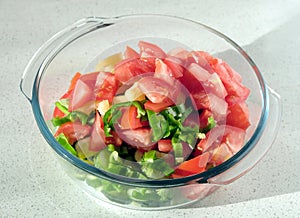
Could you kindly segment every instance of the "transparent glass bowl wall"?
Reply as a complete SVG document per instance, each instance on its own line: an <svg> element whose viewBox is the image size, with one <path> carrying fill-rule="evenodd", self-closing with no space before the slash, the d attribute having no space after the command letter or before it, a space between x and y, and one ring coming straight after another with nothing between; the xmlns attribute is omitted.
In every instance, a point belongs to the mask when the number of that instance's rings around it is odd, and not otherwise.
<svg viewBox="0 0 300 218"><path fill-rule="evenodd" d="M279 95L269 88L264 81L257 67L246 53L234 42L222 34L208 27L198 23L180 18L160 15L133 15L114 18L104 18L92 17L83 19L68 27L55 35L44 44L36 53L30 61L25 70L21 83L21 90L31 103L37 124L46 140L59 156L67 173L89 193L102 200L115 204L135 209L158 209L175 207L193 202L206 196L222 185L230 183L251 169L264 155L272 143L276 135L281 114L281 104ZM139 40L147 40L157 44L166 51L179 46L192 50L203 50L224 60L242 75L243 83L252 91L247 102L250 110L251 127L247 131L247 139L244 147L235 155L227 161L220 165L203 173L186 178L160 181L139 181L108 174L81 161L63 149L55 140L46 122L51 119L55 102L67 89L71 78L77 72L85 73L93 71L93 68L99 60L110 55L124 50L126 45L136 48ZM126 193L135 190L140 191L146 187L150 194L167 191L167 197L165 202L159 202L154 199L144 202L133 201L126 198ZM120 186L122 190L119 194L124 195L124 199L120 199L120 195L110 196L101 194L101 188L107 180Z"/></svg>

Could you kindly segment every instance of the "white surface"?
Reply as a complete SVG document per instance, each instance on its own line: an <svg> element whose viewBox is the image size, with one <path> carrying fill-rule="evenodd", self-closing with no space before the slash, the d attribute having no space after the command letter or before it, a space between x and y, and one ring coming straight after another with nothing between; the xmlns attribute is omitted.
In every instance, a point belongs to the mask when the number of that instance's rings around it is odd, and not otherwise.
<svg viewBox="0 0 300 218"><path fill-rule="evenodd" d="M149 1L136 0L132 1L97 0L93 1L26 1L0 0L0 74L1 84L0 88L1 98L0 111L1 117L0 144L1 148L0 167L0 217L140 217L281 217L300 217L300 150L299 141L300 106L299 102L300 82L300 11L300 2L296 0L284 1L233 1L186 1L179 0ZM111 16L132 13L157 13L175 15L195 20L211 26L224 33L246 49L259 67L269 85L281 95L284 103L284 112L279 136L266 156L252 171L233 183L219 190L204 200L185 208L154 212L134 211L110 206L96 202L81 191L62 171L55 155L40 134L32 114L30 104L19 91L19 82L23 71L28 61L41 44L59 30L79 19L90 15Z"/></svg>

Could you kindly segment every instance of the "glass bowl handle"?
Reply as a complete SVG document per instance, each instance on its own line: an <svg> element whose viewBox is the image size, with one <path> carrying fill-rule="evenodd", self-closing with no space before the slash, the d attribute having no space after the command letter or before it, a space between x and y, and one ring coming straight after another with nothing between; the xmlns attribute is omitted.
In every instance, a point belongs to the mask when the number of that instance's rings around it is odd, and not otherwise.
<svg viewBox="0 0 300 218"><path fill-rule="evenodd" d="M20 89L26 98L31 102L32 98L32 93L36 79L39 75L39 71L45 62L46 63L47 58L51 58L55 53L59 52L58 47L62 47L67 46L67 44L71 42L80 36L88 33L96 28L106 27L112 23L106 22L110 19L106 18L94 17L88 17L83 19L82 19L69 26L57 33L53 36L47 41L38 49L30 60L25 69L22 77L20 83Z"/></svg>
<svg viewBox="0 0 300 218"><path fill-rule="evenodd" d="M282 110L282 104L280 96L273 90L268 86L269 100L269 117L268 117L265 129L262 135L257 144L250 153L246 156L238 163L228 170L214 177L207 180L208 184L224 185L228 184L234 181L245 174L250 170L260 161L270 148L274 141L277 135L279 128L281 120Z"/></svg>

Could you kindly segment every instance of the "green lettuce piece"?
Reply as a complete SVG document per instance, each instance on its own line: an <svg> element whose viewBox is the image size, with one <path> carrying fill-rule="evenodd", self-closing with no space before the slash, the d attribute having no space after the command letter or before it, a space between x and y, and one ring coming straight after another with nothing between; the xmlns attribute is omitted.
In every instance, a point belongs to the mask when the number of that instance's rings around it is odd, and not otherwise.
<svg viewBox="0 0 300 218"><path fill-rule="evenodd" d="M119 110L122 106L123 107L133 106L137 108L137 118L142 118L140 117L145 116L146 112L142 106L140 102L136 101L128 102L123 102L116 104L112 105L112 107L104 114L103 118L104 126L104 130L105 134L107 137L111 137L112 136L110 132L112 130L114 130L114 125L117 121L122 115L121 111Z"/></svg>
<svg viewBox="0 0 300 218"><path fill-rule="evenodd" d="M154 150L151 150L149 151L144 153L144 154L141 161L141 168L147 177L156 179L171 175L174 171L174 169L162 158L157 158L156 152L158 151Z"/></svg>
<svg viewBox="0 0 300 218"><path fill-rule="evenodd" d="M76 151L72 146L72 145L69 144L68 140L64 134L62 133L60 134L56 137L56 140L68 151L72 154L76 156L77 156L77 152Z"/></svg>
<svg viewBox="0 0 300 218"><path fill-rule="evenodd" d="M169 124L162 114L156 113L154 111L150 110L146 110L149 122L149 124L152 129L152 141L156 142L157 141L165 136L168 131Z"/></svg>
<svg viewBox="0 0 300 218"><path fill-rule="evenodd" d="M212 116L208 118L208 122L207 126L200 130L202 133L207 133L208 132L216 126L216 123L213 117L214 116Z"/></svg>
<svg viewBox="0 0 300 218"><path fill-rule="evenodd" d="M68 109L69 103L69 99L62 99L58 100L56 103L55 101L55 106L61 111L65 114L67 115L69 113Z"/></svg>
<svg viewBox="0 0 300 218"><path fill-rule="evenodd" d="M51 120L52 124L55 126L60 126L65 123L68 122L73 122L77 120L82 121L80 122L84 125L87 124L89 116L87 114L77 111L71 111L73 112L69 112L66 116L62 118L56 117Z"/></svg>

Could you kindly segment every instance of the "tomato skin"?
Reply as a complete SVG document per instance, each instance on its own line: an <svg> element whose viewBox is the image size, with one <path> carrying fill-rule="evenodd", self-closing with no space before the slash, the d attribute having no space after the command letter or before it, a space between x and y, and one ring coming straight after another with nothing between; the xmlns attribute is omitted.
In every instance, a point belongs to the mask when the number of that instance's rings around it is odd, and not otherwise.
<svg viewBox="0 0 300 218"><path fill-rule="evenodd" d="M193 93L200 92L204 89L202 85L202 81L197 78L194 74L189 71L190 70L185 69L183 72L183 76L179 78L179 80L189 91L189 92Z"/></svg>
<svg viewBox="0 0 300 218"><path fill-rule="evenodd" d="M174 57L179 59L183 61L187 59L190 53L190 52L182 48L175 48L173 49L168 52L168 56Z"/></svg>
<svg viewBox="0 0 300 218"><path fill-rule="evenodd" d="M148 42L142 41L141 40L138 44L138 45L140 49L140 56L143 57L153 57L161 59L164 59L166 56L166 54L161 48L154 44Z"/></svg>
<svg viewBox="0 0 300 218"><path fill-rule="evenodd" d="M243 103L238 103L230 105L229 104L228 111L229 111L226 120L227 124L233 126L246 130L250 125L249 116L249 110L245 102L241 102Z"/></svg>
<svg viewBox="0 0 300 218"><path fill-rule="evenodd" d="M208 152L206 152L189 160L185 161L178 166L175 170L174 175L172 174L173 179L175 175L176 178L181 177L189 176L191 175L200 173L204 171L205 171L207 163L208 163L210 155Z"/></svg>
<svg viewBox="0 0 300 218"><path fill-rule="evenodd" d="M224 86L227 87L228 96L225 98L228 103L229 104L233 104L241 102L244 102L248 97L250 93L250 90L246 87L240 83L234 82L230 83L232 84L228 84L224 83Z"/></svg>
<svg viewBox="0 0 300 218"><path fill-rule="evenodd" d="M53 118L58 118L56 117L60 118L63 118L65 115L65 113L64 113L56 107L55 106L53 113Z"/></svg>
<svg viewBox="0 0 300 218"><path fill-rule="evenodd" d="M77 80L76 84L70 97L69 111L77 110L84 106L87 103L93 101L98 101L107 100L111 103L116 93L119 83L113 74L106 72L96 72L92 73L86 74L80 76Z"/></svg>
<svg viewBox="0 0 300 218"><path fill-rule="evenodd" d="M242 147L244 144L245 137L246 133L243 129L227 125L226 126L225 133L221 141L225 143L233 154L237 153Z"/></svg>
<svg viewBox="0 0 300 218"><path fill-rule="evenodd" d="M158 113L163 110L172 105L172 102L169 101L157 103L154 103L150 101L147 101L144 105L145 109L151 110L157 113Z"/></svg>
<svg viewBox="0 0 300 218"><path fill-rule="evenodd" d="M213 73L214 71L212 67L211 67L209 63L206 59L205 57L208 53L205 54L205 52L199 51L191 51L191 54L195 60L196 63L199 64L199 65L210 73Z"/></svg>
<svg viewBox="0 0 300 218"><path fill-rule="evenodd" d="M89 150L92 151L99 151L106 147L105 140L105 134L103 129L103 125L104 125L102 120L99 114L100 113L96 113L95 118L95 122L94 122L89 145Z"/></svg>
<svg viewBox="0 0 300 218"><path fill-rule="evenodd" d="M173 99L171 95L170 97L170 93L174 87L171 87L168 83L163 80L159 78L153 77L147 76L149 77L144 77L138 81L138 86L140 90L144 93L151 102L156 103L161 103L165 101L166 101L167 98Z"/></svg>
<svg viewBox="0 0 300 218"><path fill-rule="evenodd" d="M53 113L53 118L60 117L58 118L62 118L66 115L64 113L55 106ZM59 99L66 99L70 98L70 97L72 94L73 90L69 90Z"/></svg>
<svg viewBox="0 0 300 218"><path fill-rule="evenodd" d="M112 73L102 72L101 72L97 79L95 90L95 100L98 101L108 100L111 104L116 93L119 86L119 82L118 81ZM103 77L101 78L99 80L99 77Z"/></svg>
<svg viewBox="0 0 300 218"><path fill-rule="evenodd" d="M226 143L223 143L220 145L211 152L211 158L209 162L215 166L219 165L226 161L228 159L233 155L229 148L228 147Z"/></svg>
<svg viewBox="0 0 300 218"><path fill-rule="evenodd" d="M235 153L243 146L245 137L245 130L235 127L227 125L221 125L215 127L206 134L206 138L201 140L197 145L197 149L202 152L211 151L218 147L220 144L225 143L232 152Z"/></svg>
<svg viewBox="0 0 300 218"><path fill-rule="evenodd" d="M173 148L172 143L170 139L162 139L158 141L158 150L162 152L166 152L166 153L171 151Z"/></svg>
<svg viewBox="0 0 300 218"><path fill-rule="evenodd" d="M195 102L196 106L198 110L202 109L206 109L210 110L213 114L214 119L218 121L223 121L226 117L227 113L228 105L225 100L211 93L206 94L206 93L202 91L202 92L192 94L192 96Z"/></svg>
<svg viewBox="0 0 300 218"><path fill-rule="evenodd" d="M228 95L227 91L218 75L215 73L211 74L210 74L209 78L205 81L203 83L204 90L208 93L212 93L217 96L223 99Z"/></svg>
<svg viewBox="0 0 300 218"><path fill-rule="evenodd" d="M125 59L132 58L138 58L140 57L139 53L138 53L132 48L128 46L126 46L126 49L124 53L124 57Z"/></svg>
<svg viewBox="0 0 300 218"><path fill-rule="evenodd" d="M120 124L122 129L135 129L139 128L143 126L140 119L138 118L137 117L138 113L137 112L137 108L133 106L129 106L131 107L126 108L121 118Z"/></svg>
<svg viewBox="0 0 300 218"><path fill-rule="evenodd" d="M155 74L164 74L170 77L177 78L182 77L183 75L183 67L179 64L181 64L181 61L180 60L175 58L176 57L168 57L162 60L160 59L156 59L155 64Z"/></svg>
<svg viewBox="0 0 300 218"><path fill-rule="evenodd" d="M121 146L122 144L122 140L115 131L111 131L112 137L106 137L105 139L105 143L106 145L110 144L114 144L116 146Z"/></svg>
<svg viewBox="0 0 300 218"><path fill-rule="evenodd" d="M250 90L241 83L241 78L239 74L238 74L232 69L224 62L218 61L218 63L213 66L216 72L219 76L223 83L228 93L228 97L227 95L226 100L229 104L245 101L248 97L250 93Z"/></svg>
<svg viewBox="0 0 300 218"><path fill-rule="evenodd" d="M154 72L155 70L155 63L152 61L154 60L150 61L148 59L134 58L130 59L126 59L122 61L115 66L115 75L116 79L123 83L127 82L127 81L133 77L140 75L140 74Z"/></svg>
<svg viewBox="0 0 300 218"><path fill-rule="evenodd" d="M73 90L75 87L77 82L81 76L81 75L78 71L73 77L70 84L69 89L69 90Z"/></svg>
<svg viewBox="0 0 300 218"><path fill-rule="evenodd" d="M91 127L88 125L83 125L79 122L69 122L62 124L58 129L54 135L54 137L56 137L60 134L63 133L66 137L71 145L75 143L77 141L89 135L91 131Z"/></svg>
<svg viewBox="0 0 300 218"><path fill-rule="evenodd" d="M116 132L119 134L120 138L126 142L131 145L131 146L144 151L148 151L154 148L156 144L155 142L152 142L151 138L152 130L149 128L144 127L136 129L133 129L123 130L115 126Z"/></svg>
<svg viewBox="0 0 300 218"><path fill-rule="evenodd" d="M74 90L70 99L69 110L69 111L73 111L81 107L86 103L94 99L94 90L90 87L84 82L82 80L78 80L77 84Z"/></svg>
<svg viewBox="0 0 300 218"><path fill-rule="evenodd" d="M209 117L213 117L213 116L212 112L208 109L204 109L201 113L199 117L200 128L205 128L208 124L208 119Z"/></svg>
<svg viewBox="0 0 300 218"><path fill-rule="evenodd" d="M98 75L99 77L99 72L91 72L93 73L84 74L80 76L77 82L78 84L78 81L81 81L86 84L89 88L93 90L95 86L97 79Z"/></svg>
<svg viewBox="0 0 300 218"><path fill-rule="evenodd" d="M170 68L160 59L156 59L155 64L155 74L165 74L169 76L172 76L172 72Z"/></svg>
<svg viewBox="0 0 300 218"><path fill-rule="evenodd" d="M170 69L172 73L171 72L171 76L175 78L179 78L183 76L183 70L184 72L183 64L181 60L175 57L169 56L170 57L166 57L163 61L169 68Z"/></svg>

